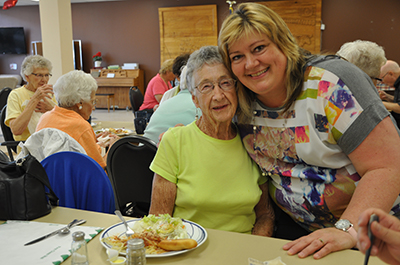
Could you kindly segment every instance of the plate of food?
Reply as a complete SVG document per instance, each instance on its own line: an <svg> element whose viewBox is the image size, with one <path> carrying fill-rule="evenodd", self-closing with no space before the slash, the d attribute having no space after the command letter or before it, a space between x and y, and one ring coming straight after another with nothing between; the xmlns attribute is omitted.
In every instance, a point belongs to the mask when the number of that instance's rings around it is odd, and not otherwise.
<svg viewBox="0 0 400 265"><path fill-rule="evenodd" d="M103 128L103 129L95 131L96 134L107 131L118 136L126 136L134 133L134 131L129 129L121 128Z"/></svg>
<svg viewBox="0 0 400 265"><path fill-rule="evenodd" d="M193 222L179 218L169 216L168 214L158 216L148 215L141 219L127 220L128 226L136 233L130 239L135 237L143 239L145 243L146 253L147 258L165 257L177 255L187 252L196 248L203 244L206 240L208 235L205 229L201 226ZM121 255L126 255L126 248L128 239L125 234L125 227L122 222L106 228L101 234L99 239L102 245L107 249L116 249Z"/></svg>

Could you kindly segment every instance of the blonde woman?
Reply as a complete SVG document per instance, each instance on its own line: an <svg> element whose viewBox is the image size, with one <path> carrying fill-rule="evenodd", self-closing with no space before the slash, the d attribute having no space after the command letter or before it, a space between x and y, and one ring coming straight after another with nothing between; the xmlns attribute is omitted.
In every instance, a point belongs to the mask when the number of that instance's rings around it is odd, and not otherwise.
<svg viewBox="0 0 400 265"><path fill-rule="evenodd" d="M145 92L143 104L140 106L139 110L145 110L152 113L155 107L158 107L159 103L161 100L164 93L172 88L172 86L170 82L174 80L175 76L172 70L174 59L169 59L164 62L161 67L158 74L150 80Z"/></svg>
<svg viewBox="0 0 400 265"><path fill-rule="evenodd" d="M263 5L255 3L242 3L223 23L219 36L219 47L226 65L240 83L238 94L239 102L238 125L242 140L248 153L270 179L269 186L270 195L276 204L276 231L275 236L295 240L283 246L290 256L296 254L302 258L313 254L317 260L332 252L355 247L358 216L369 207L380 208L387 212L400 210L399 205L394 203L400 193L400 140L399 133L373 86L369 76L352 64L335 56L313 56L301 49L285 23L275 12Z"/></svg>

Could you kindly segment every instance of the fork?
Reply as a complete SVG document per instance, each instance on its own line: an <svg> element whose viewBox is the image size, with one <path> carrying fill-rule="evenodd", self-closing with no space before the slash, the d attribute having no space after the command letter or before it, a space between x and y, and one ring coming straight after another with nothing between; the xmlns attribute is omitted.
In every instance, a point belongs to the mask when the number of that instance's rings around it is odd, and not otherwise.
<svg viewBox="0 0 400 265"><path fill-rule="evenodd" d="M126 235L128 238L134 234L135 233L128 225L124 218L119 210L117 210L116 209L115 214L118 216L125 226L126 230Z"/></svg>

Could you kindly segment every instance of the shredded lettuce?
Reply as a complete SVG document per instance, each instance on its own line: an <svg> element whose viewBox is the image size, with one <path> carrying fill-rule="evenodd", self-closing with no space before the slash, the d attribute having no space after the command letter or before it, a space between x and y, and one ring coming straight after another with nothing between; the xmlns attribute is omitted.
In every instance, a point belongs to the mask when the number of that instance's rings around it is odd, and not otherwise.
<svg viewBox="0 0 400 265"><path fill-rule="evenodd" d="M157 216L150 214L150 215L143 217L142 220L135 222L132 229L137 233L145 232L149 232L151 231L166 239L178 239L189 238L184 224L183 223L181 218L173 217L168 214L161 214Z"/></svg>

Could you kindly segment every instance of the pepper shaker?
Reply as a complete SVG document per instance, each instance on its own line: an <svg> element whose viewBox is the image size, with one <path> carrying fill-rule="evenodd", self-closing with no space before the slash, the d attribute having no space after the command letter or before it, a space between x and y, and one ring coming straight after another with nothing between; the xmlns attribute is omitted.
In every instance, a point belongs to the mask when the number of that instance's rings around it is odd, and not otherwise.
<svg viewBox="0 0 400 265"><path fill-rule="evenodd" d="M144 242L143 240L138 238L133 238L135 239L130 239L127 244L126 259L126 264L129 265L146 265L146 260Z"/></svg>

